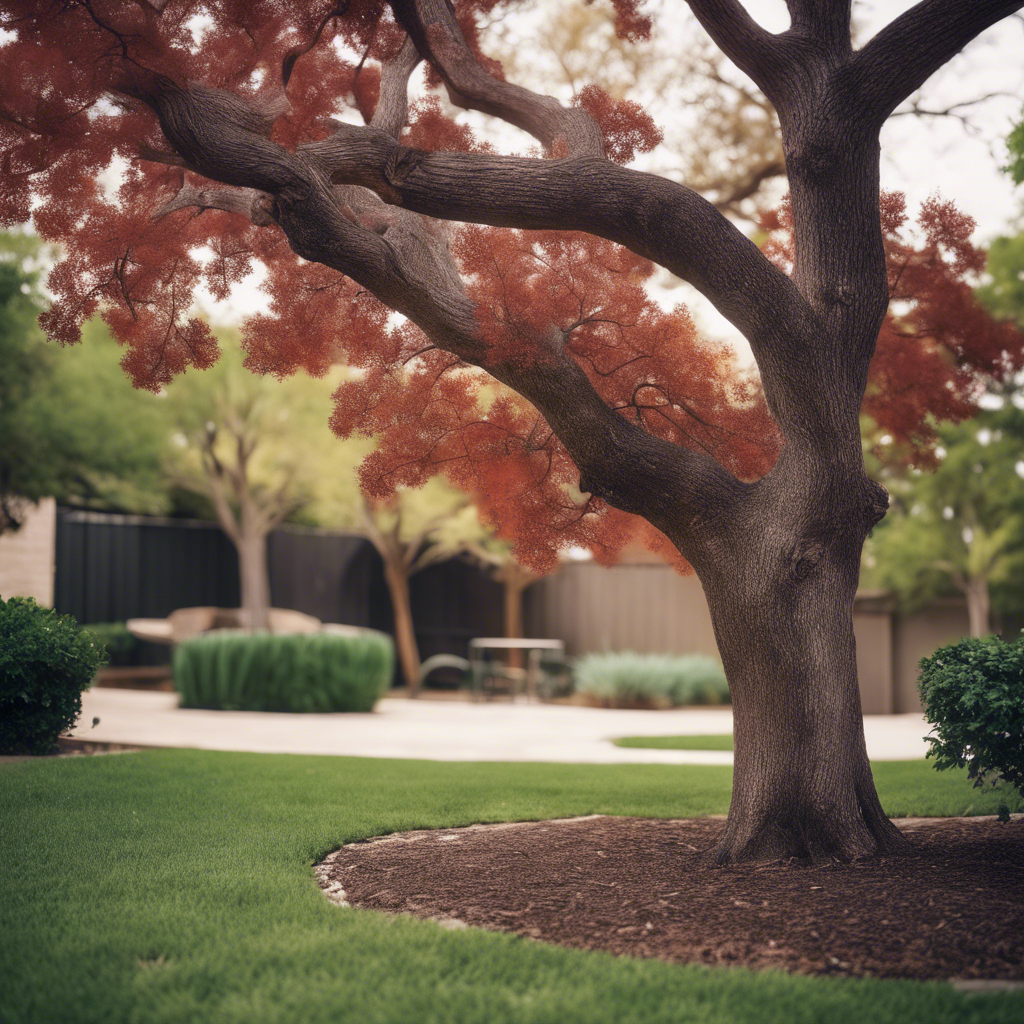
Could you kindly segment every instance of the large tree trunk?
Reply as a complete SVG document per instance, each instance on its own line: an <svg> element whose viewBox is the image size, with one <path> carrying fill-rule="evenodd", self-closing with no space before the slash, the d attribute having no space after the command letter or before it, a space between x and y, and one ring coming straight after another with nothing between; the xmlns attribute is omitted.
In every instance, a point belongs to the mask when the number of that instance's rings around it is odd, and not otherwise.
<svg viewBox="0 0 1024 1024"><path fill-rule="evenodd" d="M991 611L989 587L987 579L970 579L964 589L968 608L970 636L976 638L991 635Z"/></svg>
<svg viewBox="0 0 1024 1024"><path fill-rule="evenodd" d="M256 631L269 630L270 589L267 559L267 534L261 531L251 531L240 536L236 543L239 562L242 618L244 628Z"/></svg>
<svg viewBox="0 0 1024 1024"><path fill-rule="evenodd" d="M400 667L411 696L416 696L419 692L421 663L415 633L411 606L408 576L403 566L393 564L389 561L385 561L384 571L393 609L396 644Z"/></svg>
<svg viewBox="0 0 1024 1024"><path fill-rule="evenodd" d="M860 552L867 529L864 506L881 500L880 490L838 470L807 473L784 453L776 470L762 484L766 501L761 516L742 525L736 546L713 551L710 562L698 568L706 592L733 702L735 753L732 799L725 834L714 855L719 862L766 861L797 857L814 861L845 860L895 851L904 843L900 832L886 819L874 787L865 746L853 627L853 604L858 582Z"/></svg>

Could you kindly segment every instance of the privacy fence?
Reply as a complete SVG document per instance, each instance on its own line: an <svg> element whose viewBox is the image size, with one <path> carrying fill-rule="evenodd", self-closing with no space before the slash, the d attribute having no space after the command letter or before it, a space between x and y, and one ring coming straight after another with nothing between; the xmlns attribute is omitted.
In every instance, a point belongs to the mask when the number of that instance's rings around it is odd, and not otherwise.
<svg viewBox="0 0 1024 1024"><path fill-rule="evenodd" d="M239 601L238 562L234 547L215 523L58 509L56 530L54 605L59 612L72 614L82 623L123 621L132 617L159 618L182 606L238 607ZM324 621L366 626L390 632L394 624L381 561L372 545L360 538L322 531L284 527L271 533L268 554L272 605L306 612ZM469 638L501 632L501 588L470 565L453 561L425 569L411 580L411 601L423 658L439 652L465 655ZM143 665L166 662L168 649L144 644L138 656Z"/></svg>

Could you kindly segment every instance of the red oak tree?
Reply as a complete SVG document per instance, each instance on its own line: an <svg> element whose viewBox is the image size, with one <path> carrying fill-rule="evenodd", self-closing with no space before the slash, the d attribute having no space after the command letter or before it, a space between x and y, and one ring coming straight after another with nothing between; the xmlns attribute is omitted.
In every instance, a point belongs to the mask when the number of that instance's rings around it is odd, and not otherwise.
<svg viewBox="0 0 1024 1024"><path fill-rule="evenodd" d="M259 259L268 266L273 309L245 327L250 366L259 371L320 373L340 357L361 370L361 379L339 390L333 424L339 433L362 429L385 437L362 476L378 495L439 470L483 493L527 563L542 567L555 544L585 544L611 557L636 514L700 574L733 696L736 746L733 798L718 860L851 857L899 849L901 836L882 813L865 756L851 614L864 538L888 506L885 491L865 476L858 419L863 400L876 420L913 445L928 444L923 412L939 391L955 415L971 404L971 348L919 289L950 265L966 273L968 246L952 212L936 203L927 211L923 246L898 241L892 202L878 210L878 132L891 111L980 31L1024 5L1024 0L922 0L854 52L848 0L788 0L791 28L773 35L752 21L738 0L689 0L689 5L721 50L752 78L778 111L791 192L792 243L776 242L771 260L698 195L679 184L622 166L660 136L640 108L586 87L570 108L511 83L478 50L474 18L499 0L347 0L1 0L0 215L5 223L33 220L39 234L66 247L49 285L58 299L43 321L52 338L75 342L81 321L98 309L127 348L125 368L139 386L158 388L176 372L216 360L217 343L188 307L200 283L221 295ZM700 343L686 311L661 312L641 288L655 262L701 290L751 343L763 388L732 373L728 358ZM481 111L531 133L544 152L508 157L479 146L429 98L408 108L408 79L421 60L456 105ZM623 38L650 31L636 0L613 0ZM998 370L1014 340L991 328L990 366ZM116 195L106 195L100 175L116 157L126 166ZM892 399L927 364L933 387ZM334 120L349 100L367 123ZM885 321L890 289L908 296ZM887 274L886 247L906 265ZM501 228L448 229L450 220ZM872 384L868 368L882 329Z"/></svg>

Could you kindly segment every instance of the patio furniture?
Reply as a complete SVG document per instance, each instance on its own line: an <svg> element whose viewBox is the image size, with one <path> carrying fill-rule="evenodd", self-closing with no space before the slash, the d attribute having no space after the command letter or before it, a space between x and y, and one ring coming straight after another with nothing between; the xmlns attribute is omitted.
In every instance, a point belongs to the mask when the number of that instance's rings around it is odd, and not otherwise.
<svg viewBox="0 0 1024 1024"><path fill-rule="evenodd" d="M563 640L548 639L499 638L473 638L469 642L470 679L474 694L478 700L486 690L507 689L514 700L521 684L525 684L525 693L528 700L538 699L542 672L541 665L545 652L556 654L563 663L565 646ZM527 652L527 667L525 671L503 665L495 667L486 654L491 650L521 650Z"/></svg>
<svg viewBox="0 0 1024 1024"><path fill-rule="evenodd" d="M433 672L438 671L454 677L460 686L466 682L470 675L470 663L467 659L454 655L442 653L429 657L423 661L420 671L420 685L425 686L427 679Z"/></svg>

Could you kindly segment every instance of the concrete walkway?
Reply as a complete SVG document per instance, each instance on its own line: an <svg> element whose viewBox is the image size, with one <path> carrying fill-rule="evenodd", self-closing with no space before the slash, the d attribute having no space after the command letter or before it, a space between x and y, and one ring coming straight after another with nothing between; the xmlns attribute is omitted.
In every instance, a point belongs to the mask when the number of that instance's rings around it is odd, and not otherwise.
<svg viewBox="0 0 1024 1024"><path fill-rule="evenodd" d="M610 740L620 736L721 734L733 731L731 709L720 708L649 711L610 710L571 706L501 702L481 703L383 698L371 714L300 714L188 710L177 707L177 694L96 688L83 694L83 714L73 736L90 741L160 747L187 747L214 750L467 761L529 761L595 763L732 764L731 751L672 751L616 747ZM872 759L907 760L925 757L928 726L920 714L866 717L867 752Z"/></svg>

